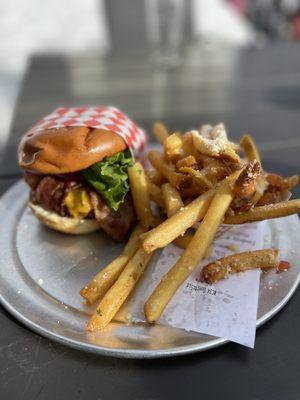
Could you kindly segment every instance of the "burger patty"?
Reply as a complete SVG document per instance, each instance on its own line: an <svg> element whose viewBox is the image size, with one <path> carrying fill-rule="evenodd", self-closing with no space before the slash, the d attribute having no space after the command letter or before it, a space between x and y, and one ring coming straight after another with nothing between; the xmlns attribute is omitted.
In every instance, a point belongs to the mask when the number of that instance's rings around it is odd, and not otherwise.
<svg viewBox="0 0 300 400"><path fill-rule="evenodd" d="M31 173L26 171L24 179L31 189L31 197L33 202L40 205L47 210L52 211L63 217L70 217L69 213L64 201L69 191L79 188L85 189L89 195L92 206L92 211L88 214L86 218L95 218L103 230L116 241L122 241L127 234L135 218L134 211L132 205L127 197L116 212L110 209L102 198L84 179L81 174L49 175L44 176Z"/></svg>

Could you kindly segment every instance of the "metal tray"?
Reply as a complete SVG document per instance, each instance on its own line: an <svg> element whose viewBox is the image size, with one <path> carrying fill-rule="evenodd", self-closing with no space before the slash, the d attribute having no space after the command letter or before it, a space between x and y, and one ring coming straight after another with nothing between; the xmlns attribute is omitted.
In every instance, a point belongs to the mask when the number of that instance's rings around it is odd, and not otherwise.
<svg viewBox="0 0 300 400"><path fill-rule="evenodd" d="M121 245L117 245L100 232L85 236L76 237L60 234L43 227L32 215L26 206L28 191L23 182L18 182L0 200L0 217L1 221L0 232L0 300L4 307L20 321L34 331L44 336L75 348L104 355L135 358L148 358L172 356L202 351L225 344L227 340L159 325L135 324L129 326L113 322L102 332L94 334L85 332L85 325L93 310L82 303L79 290L99 269L115 257L121 251ZM261 325L272 317L287 303L299 284L299 254L291 252L285 256L294 266L287 274L268 274L262 278L259 301L257 326ZM267 226L270 231L274 245L283 237L290 242L299 236L298 217L295 216L279 220L269 221ZM273 290L269 290L271 283ZM288 231L288 235L282 235Z"/></svg>

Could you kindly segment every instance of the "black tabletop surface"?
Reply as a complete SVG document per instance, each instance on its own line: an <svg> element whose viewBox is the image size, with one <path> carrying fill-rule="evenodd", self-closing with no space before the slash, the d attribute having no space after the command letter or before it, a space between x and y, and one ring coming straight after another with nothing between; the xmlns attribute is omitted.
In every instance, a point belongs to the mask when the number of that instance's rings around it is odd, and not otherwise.
<svg viewBox="0 0 300 400"><path fill-rule="evenodd" d="M9 142L0 163L0 195L21 176L16 163L16 147L20 137L36 120L59 105L113 104L123 109L148 130L155 119L162 119L173 128L189 129L203 122L225 121L231 137L236 138L246 130L254 135L262 150L265 169L271 169L283 174L299 173L300 135L300 49L295 45L279 45L263 49L236 51L218 49L214 51L193 50L188 53L182 66L174 71L155 70L145 57L134 59L101 59L94 56L75 57L51 56L36 56L31 60L17 105ZM283 310L257 332L256 345L254 351L231 343L207 352L175 358L151 360L132 360L103 357L74 350L40 337L21 325L3 309L0 309L0 399L146 399L144 400L214 398L253 400L277 399L296 400L300 398L300 330L299 313L300 295L298 291ZM300 197L297 189L294 195Z"/></svg>

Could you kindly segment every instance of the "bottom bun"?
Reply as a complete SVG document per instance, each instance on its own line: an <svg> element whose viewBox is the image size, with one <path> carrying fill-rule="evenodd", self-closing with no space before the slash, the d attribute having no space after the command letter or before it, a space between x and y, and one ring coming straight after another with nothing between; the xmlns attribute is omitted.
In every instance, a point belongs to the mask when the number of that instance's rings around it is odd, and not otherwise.
<svg viewBox="0 0 300 400"><path fill-rule="evenodd" d="M74 235L91 233L101 228L99 224L96 220L87 219L83 219L64 217L59 216L56 212L48 211L40 206L36 205L29 201L29 206L37 218L42 222L48 227L57 231L68 234L74 234Z"/></svg>

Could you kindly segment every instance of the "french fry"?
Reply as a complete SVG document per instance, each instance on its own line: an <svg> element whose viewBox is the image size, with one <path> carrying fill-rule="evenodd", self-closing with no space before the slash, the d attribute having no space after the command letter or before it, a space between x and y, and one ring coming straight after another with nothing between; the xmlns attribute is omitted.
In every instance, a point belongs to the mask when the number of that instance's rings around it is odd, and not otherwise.
<svg viewBox="0 0 300 400"><path fill-rule="evenodd" d="M257 202L258 204L260 200L268 186L268 184L265 177L265 174L262 174L258 176L255 183L256 191L252 199L252 205L253 207L257 205Z"/></svg>
<svg viewBox="0 0 300 400"><path fill-rule="evenodd" d="M200 130L200 134L196 131L192 131L193 141L195 147L201 154L216 158L220 158L228 160L235 163L240 163L240 159L238 155L232 147L230 143L227 138L224 126L223 124L219 124L213 127L207 125L203 126Z"/></svg>
<svg viewBox="0 0 300 400"><path fill-rule="evenodd" d="M175 136L176 134L181 140L183 137L183 135L181 131L177 130L175 131L174 132Z"/></svg>
<svg viewBox="0 0 300 400"><path fill-rule="evenodd" d="M274 173L266 173L265 176L265 178L269 186L275 187L281 190L285 189L286 188L285 184L285 180L284 177L278 174Z"/></svg>
<svg viewBox="0 0 300 400"><path fill-rule="evenodd" d="M87 325L87 330L93 332L102 329L108 325L134 288L136 284L145 270L150 260L152 255L146 254L140 247L129 261L117 280L106 293L100 302L95 312Z"/></svg>
<svg viewBox="0 0 300 400"><path fill-rule="evenodd" d="M170 217L176 213L180 208L184 206L180 195L178 191L172 186L168 183L162 185L162 194L164 199L165 205L165 209L166 207L168 217Z"/></svg>
<svg viewBox="0 0 300 400"><path fill-rule="evenodd" d="M170 182L172 186L176 188L180 188L186 181L186 177L182 174L175 171L175 169L174 165L169 163L165 161L162 155L159 151L154 150L152 150L148 152L148 157L151 163L161 174L163 176Z"/></svg>
<svg viewBox="0 0 300 400"><path fill-rule="evenodd" d="M247 222L251 222L283 217L294 214L300 213L300 199L295 199L293 200L280 202L275 204L271 204L263 206L254 207L254 208L244 213L239 213L232 216L229 215L225 217L224 222L226 224L242 224Z"/></svg>
<svg viewBox="0 0 300 400"><path fill-rule="evenodd" d="M260 165L258 161L251 161L246 167L240 175L236 182L235 189L235 195L240 198L248 198L253 196L256 190L255 184L257 179L261 172L261 168Z"/></svg>
<svg viewBox="0 0 300 400"><path fill-rule="evenodd" d="M264 270L268 269L277 268L279 267L280 259L280 252L276 249L268 249L266 250L250 251L232 255L225 257L207 265L202 269L200 277L201 281L210 284L212 284L220 280L227 278L229 275L246 271L252 269L260 268Z"/></svg>
<svg viewBox="0 0 300 400"><path fill-rule="evenodd" d="M162 208L164 208L165 204L160 187L159 187L151 182L149 180L148 183L148 187L150 199L153 201Z"/></svg>
<svg viewBox="0 0 300 400"><path fill-rule="evenodd" d="M252 161L257 160L261 165L261 158L259 154L258 150L253 139L250 135L246 134L245 133L240 141L240 145L243 149L246 157L248 160L248 161Z"/></svg>
<svg viewBox="0 0 300 400"><path fill-rule="evenodd" d="M261 164L261 158L259 152L253 139L250 135L246 134L245 133L240 141L240 145L244 151L246 159L249 161L257 161ZM253 201L252 200L253 205L256 205L260 200L263 194L263 191L259 190L254 194ZM263 176L262 176L258 179L257 183L261 182L263 185Z"/></svg>
<svg viewBox="0 0 300 400"><path fill-rule="evenodd" d="M207 190L213 187L212 183L201 173L201 171L196 170L191 167L181 167L179 172L186 173L191 176L194 186L195 186L201 190Z"/></svg>
<svg viewBox="0 0 300 400"><path fill-rule="evenodd" d="M80 293L83 298L90 304L92 304L106 293L109 288L114 284L130 259L138 249L140 242L140 235L146 230L139 224L133 231L122 253L114 260L99 272L85 287L81 289Z"/></svg>
<svg viewBox="0 0 300 400"><path fill-rule="evenodd" d="M254 195L252 201L252 205L250 206L256 206L256 205L260 200L263 195L264 194L258 191L256 191Z"/></svg>
<svg viewBox="0 0 300 400"><path fill-rule="evenodd" d="M222 165L223 165L223 160L212 157L198 153L197 156L197 160L198 164L199 164L204 168L214 163L218 163Z"/></svg>
<svg viewBox="0 0 300 400"><path fill-rule="evenodd" d="M204 190L200 188L200 187L193 184L191 184L191 186L187 188L184 188L180 189L180 194L185 204L187 199L192 199L192 200L196 197L198 197L204 193Z"/></svg>
<svg viewBox="0 0 300 400"><path fill-rule="evenodd" d="M186 249L188 245L192 239L194 235L193 234L189 232L184 232L186 233L182 236L178 236L172 243L179 247L183 249Z"/></svg>
<svg viewBox="0 0 300 400"><path fill-rule="evenodd" d="M132 315L131 310L132 302L129 300L131 300L131 296L129 295L125 302L122 305L113 318L113 321L124 323L126 324L130 324L132 320Z"/></svg>
<svg viewBox="0 0 300 400"><path fill-rule="evenodd" d="M148 188L147 179L144 172L143 166L138 162L133 165L133 166L128 168L128 173L134 206L137 214L138 219L141 225L147 228L154 226L153 216L150 205L149 189Z"/></svg>
<svg viewBox="0 0 300 400"><path fill-rule="evenodd" d="M211 189L193 201L188 205L180 210L175 214L156 227L145 234L144 235L142 245L145 251L149 253L153 251L157 248L162 248L166 246L178 237L184 234L185 231L191 227L197 222L203 218L215 193L215 189Z"/></svg>
<svg viewBox="0 0 300 400"><path fill-rule="evenodd" d="M292 176L284 179L284 181L286 186L286 190L291 190L293 188L298 185L299 181L299 175L294 175Z"/></svg>
<svg viewBox="0 0 300 400"><path fill-rule="evenodd" d="M159 143L163 144L164 140L169 136L169 132L167 127L161 122L155 122L152 129L153 131L153 133L156 139Z"/></svg>
<svg viewBox="0 0 300 400"><path fill-rule="evenodd" d="M230 144L228 143L225 144L217 150L213 150L215 149L209 145L206 140L199 136L194 135L194 144L198 151L203 154L208 156L229 160L233 162L238 163L240 162L240 159L238 155L232 148Z"/></svg>
<svg viewBox="0 0 300 400"><path fill-rule="evenodd" d="M224 179L225 175L226 177L228 173L226 166L219 160L215 160L211 162L206 166L200 170L201 174L206 178L212 183L214 184L218 182L220 180Z"/></svg>
<svg viewBox="0 0 300 400"><path fill-rule="evenodd" d="M132 306L132 296L130 295L122 305L115 315L113 319L113 321L121 322L127 324L131 322L132 320L132 312L131 314ZM191 240L193 236L193 234L187 231L184 235L177 238L173 242L175 245L183 249L185 249Z"/></svg>
<svg viewBox="0 0 300 400"><path fill-rule="evenodd" d="M160 175L159 171L153 168L146 171L147 178L148 176L149 181L156 185L161 186L165 181L165 180L161 174Z"/></svg>
<svg viewBox="0 0 300 400"><path fill-rule="evenodd" d="M186 206L191 203L194 199L193 197L187 197L185 198L184 199L184 206Z"/></svg>
<svg viewBox="0 0 300 400"><path fill-rule="evenodd" d="M259 201L257 202L256 207L259 207L271 205L278 203L280 203L289 199L291 194L289 191L285 190L281 191L275 188L269 187L264 193L261 197Z"/></svg>
<svg viewBox="0 0 300 400"><path fill-rule="evenodd" d="M257 201L259 193L257 190L258 187L257 182L258 179L261 175L261 167L259 162L256 160L248 163L241 174L236 182L235 189L235 197L231 205L231 209L236 212L245 212L252 208Z"/></svg>
<svg viewBox="0 0 300 400"><path fill-rule="evenodd" d="M231 142L231 141L229 142L233 150L238 153L240 151L240 147L239 143Z"/></svg>
<svg viewBox="0 0 300 400"><path fill-rule="evenodd" d="M197 161L197 155L198 157L197 151L194 145L193 141L193 137L192 132L188 132L183 135L182 140L183 151L186 157L191 156L193 156Z"/></svg>
<svg viewBox="0 0 300 400"><path fill-rule="evenodd" d="M266 180L269 185L273 187L278 188L280 191L289 190L296 186L299 182L299 176L295 175L285 178L280 175L273 173L267 173L265 177Z"/></svg>
<svg viewBox="0 0 300 400"><path fill-rule="evenodd" d="M225 214L234 196L234 184L241 171L237 171L229 177L225 179L217 190L203 219L193 238L177 262L162 279L146 302L144 308L145 314L147 321L152 323L158 321L163 311L177 290L193 271L204 256L212 242L216 232L219 226L222 222Z"/></svg>
<svg viewBox="0 0 300 400"><path fill-rule="evenodd" d="M165 139L163 145L165 158L169 161L176 162L181 157L183 153L182 144L182 140L178 135L174 134L172 134Z"/></svg>
<svg viewBox="0 0 300 400"><path fill-rule="evenodd" d="M189 155L177 161L176 166L179 171L181 167L197 167L197 162L194 156L190 155Z"/></svg>

